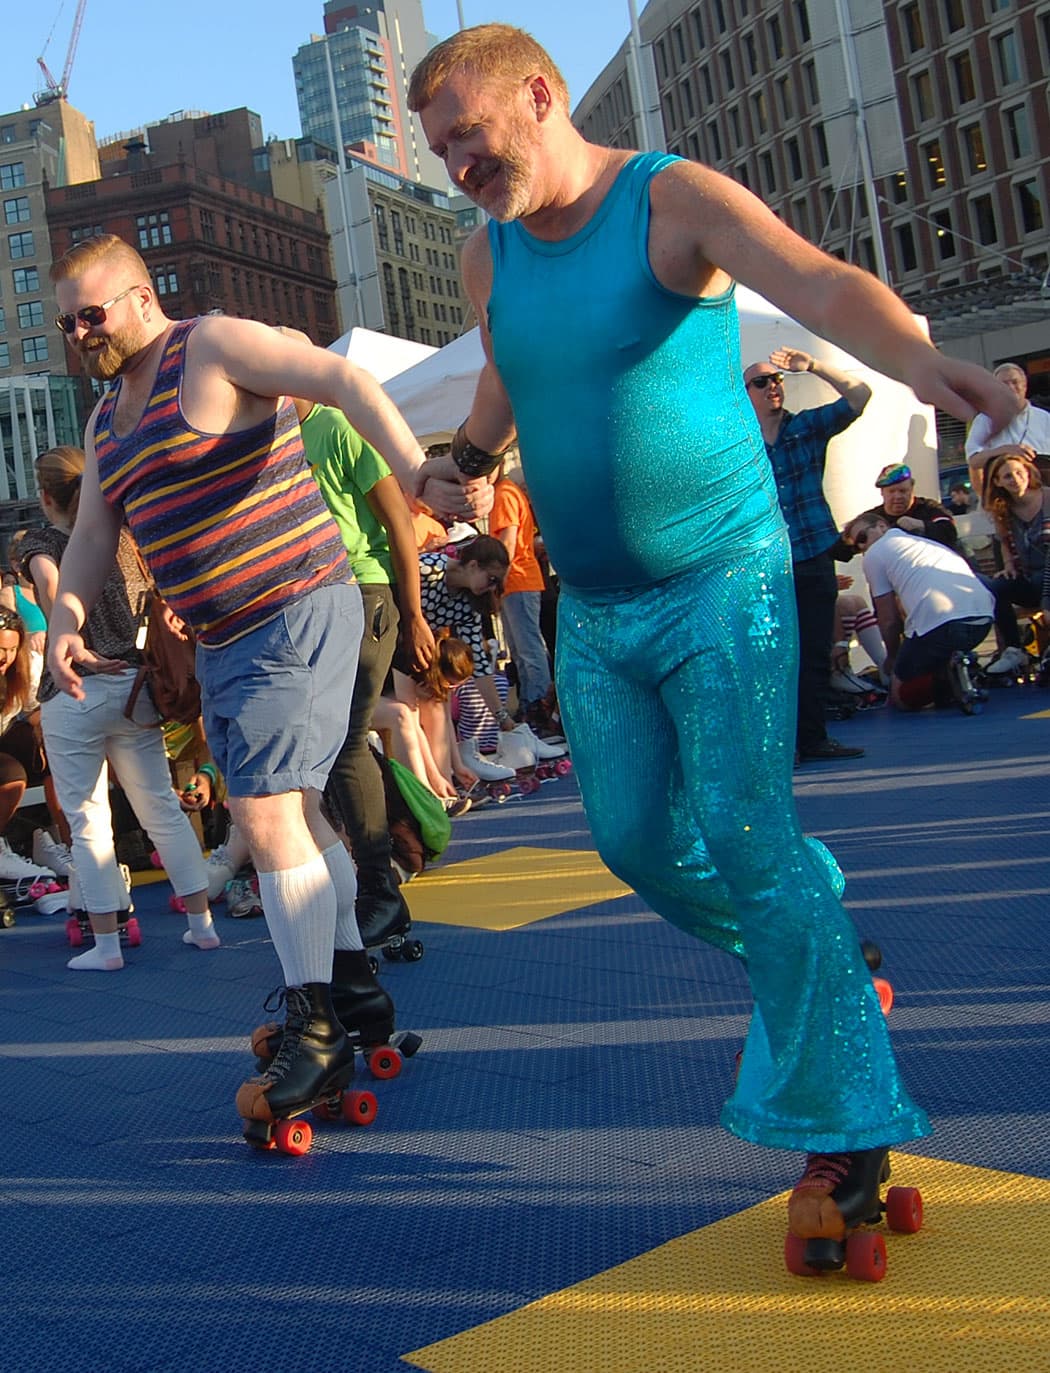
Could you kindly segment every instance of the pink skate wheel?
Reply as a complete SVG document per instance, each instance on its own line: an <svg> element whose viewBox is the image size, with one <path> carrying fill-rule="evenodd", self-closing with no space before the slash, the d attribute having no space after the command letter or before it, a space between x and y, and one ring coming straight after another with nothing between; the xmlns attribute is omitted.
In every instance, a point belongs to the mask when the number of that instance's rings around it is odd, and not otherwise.
<svg viewBox="0 0 1050 1373"><path fill-rule="evenodd" d="M169 899L169 908L174 913L182 915L186 915L186 908L185 903L182 898L173 893Z"/></svg>
<svg viewBox="0 0 1050 1373"><path fill-rule="evenodd" d="M66 923L66 927L67 939L70 946L74 948L82 947L84 941L83 936L78 920L74 917L70 917Z"/></svg>
<svg viewBox="0 0 1050 1373"><path fill-rule="evenodd" d="M280 1152L294 1156L301 1156L308 1152L312 1143L312 1130L307 1122L299 1120L283 1120L277 1123L274 1132L274 1144Z"/></svg>
<svg viewBox="0 0 1050 1373"><path fill-rule="evenodd" d="M566 776L572 772L572 762L567 758L558 759L554 766L555 773L559 776Z"/></svg>
<svg viewBox="0 0 1050 1373"><path fill-rule="evenodd" d="M131 916L126 924L128 945L131 947L136 947L140 946L142 942L141 931L137 918Z"/></svg>
<svg viewBox="0 0 1050 1373"><path fill-rule="evenodd" d="M855 1280L874 1282L882 1281L886 1274L886 1255L885 1240L882 1234L864 1230L857 1230L848 1236L846 1247L846 1267L848 1275Z"/></svg>
<svg viewBox="0 0 1050 1373"><path fill-rule="evenodd" d="M350 1124L363 1126L371 1124L375 1119L377 1112L377 1099L371 1091L365 1090L357 1090L344 1093L342 1101L342 1110L344 1119Z"/></svg>
<svg viewBox="0 0 1050 1373"><path fill-rule="evenodd" d="M885 1209L887 1226L893 1231L900 1233L916 1233L921 1229L923 1221L923 1204L921 1194L917 1189L906 1187L892 1187L887 1190Z"/></svg>
<svg viewBox="0 0 1050 1373"><path fill-rule="evenodd" d="M156 869L161 869L163 864L158 851L155 848L150 854L149 860L152 867Z"/></svg>
<svg viewBox="0 0 1050 1373"><path fill-rule="evenodd" d="M28 892L28 896L30 900L35 901L50 893L51 889L50 885L41 880L37 880L32 883Z"/></svg>

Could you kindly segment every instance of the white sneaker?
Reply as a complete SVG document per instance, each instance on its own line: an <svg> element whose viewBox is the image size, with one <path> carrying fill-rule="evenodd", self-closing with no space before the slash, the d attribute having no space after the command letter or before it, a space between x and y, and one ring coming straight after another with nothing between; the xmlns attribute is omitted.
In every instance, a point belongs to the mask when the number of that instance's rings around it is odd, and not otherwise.
<svg viewBox="0 0 1050 1373"><path fill-rule="evenodd" d="M34 863L50 868L57 876L68 877L72 866L72 855L69 847L57 840L45 829L36 829L33 834L32 855Z"/></svg>
<svg viewBox="0 0 1050 1373"><path fill-rule="evenodd" d="M1015 673L1028 666L1028 655L1020 647L1006 647L994 661L984 668L984 672L989 675L1007 675Z"/></svg>
<svg viewBox="0 0 1050 1373"><path fill-rule="evenodd" d="M27 879L31 882L39 880L44 881L57 877L55 871L44 865L34 863L12 850L6 840L0 837L0 882L19 883Z"/></svg>
<svg viewBox="0 0 1050 1373"><path fill-rule="evenodd" d="M227 860L225 845L217 845L205 860L205 866L207 874L207 887L209 902L215 902L224 898L227 884L237 875Z"/></svg>
<svg viewBox="0 0 1050 1373"><path fill-rule="evenodd" d="M476 737L461 742L460 749L463 762L483 781L512 781L515 776L515 769L499 764L493 755L481 754Z"/></svg>
<svg viewBox="0 0 1050 1373"><path fill-rule="evenodd" d="M38 913L42 915L52 915L62 913L66 913L70 910L67 890L60 890L53 893L48 893L38 898L34 904Z"/></svg>
<svg viewBox="0 0 1050 1373"><path fill-rule="evenodd" d="M537 760L545 760L559 758L566 756L568 749L564 742L556 743L550 740L544 740L535 733L527 723L519 723L511 733L521 736L533 751Z"/></svg>

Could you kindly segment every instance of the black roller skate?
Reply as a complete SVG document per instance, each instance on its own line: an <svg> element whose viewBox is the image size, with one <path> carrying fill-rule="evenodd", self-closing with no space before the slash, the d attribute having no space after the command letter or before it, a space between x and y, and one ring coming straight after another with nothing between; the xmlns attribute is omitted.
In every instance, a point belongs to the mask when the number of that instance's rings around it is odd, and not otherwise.
<svg viewBox="0 0 1050 1373"><path fill-rule="evenodd" d="M331 994L333 1011L352 1045L361 1051L372 1076L384 1080L399 1076L405 1058L412 1057L422 1045L421 1037L411 1032L395 1033L395 1009L392 999L379 983L365 951L335 950ZM275 1021L258 1027L251 1036L251 1047L263 1072L279 1052L283 1041L284 1027ZM287 996L283 990L266 1001L266 1010L277 1011Z"/></svg>
<svg viewBox="0 0 1050 1373"><path fill-rule="evenodd" d="M407 937L411 926L411 915L392 870L387 865L386 869L358 869L358 893L355 914L362 942L366 950L379 949L383 957L391 961L416 962L423 956L424 946L418 939ZM378 972L378 961L371 957L373 975Z"/></svg>
<svg viewBox="0 0 1050 1373"><path fill-rule="evenodd" d="M295 1154L307 1153L312 1141L312 1127L300 1118L312 1110L323 1120L343 1119L352 1124L369 1124L376 1114L376 1102L372 1092L351 1092L346 1090L354 1074L356 1052L334 1013L330 986L321 982L283 989L287 1012L278 1050L263 1072L242 1084L235 1101L242 1119L244 1139L255 1148Z"/></svg>
<svg viewBox="0 0 1050 1373"><path fill-rule="evenodd" d="M890 1230L902 1233L916 1233L922 1226L922 1197L915 1188L890 1187L883 1202L880 1188L890 1177L889 1152L885 1147L848 1153L809 1154L805 1170L789 1199L789 1231L784 1242L785 1263L791 1273L801 1276L817 1276L844 1268L851 1278L873 1282L882 1280L886 1271L886 1251L884 1235L861 1228L879 1223L884 1215Z"/></svg>

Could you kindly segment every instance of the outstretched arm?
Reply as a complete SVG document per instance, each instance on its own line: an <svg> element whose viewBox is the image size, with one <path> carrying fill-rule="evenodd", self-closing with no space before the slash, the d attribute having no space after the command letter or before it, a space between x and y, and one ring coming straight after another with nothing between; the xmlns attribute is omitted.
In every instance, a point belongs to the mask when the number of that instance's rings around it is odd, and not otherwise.
<svg viewBox="0 0 1050 1373"><path fill-rule="evenodd" d="M871 397L871 389L865 382L802 350L788 347L782 347L772 351L768 359L773 365L795 373L808 372L827 382L842 398L846 399L854 413L858 415L862 413Z"/></svg>

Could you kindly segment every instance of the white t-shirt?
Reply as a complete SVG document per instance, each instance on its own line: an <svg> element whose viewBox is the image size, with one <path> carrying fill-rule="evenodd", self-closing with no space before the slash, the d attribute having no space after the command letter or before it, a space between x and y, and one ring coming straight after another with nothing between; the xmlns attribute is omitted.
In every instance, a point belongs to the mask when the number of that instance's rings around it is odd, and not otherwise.
<svg viewBox="0 0 1050 1373"><path fill-rule="evenodd" d="M962 557L938 542L892 527L863 554L863 566L873 598L892 592L896 594L905 616L905 636L909 638L921 636L952 620L994 617L994 599Z"/></svg>
<svg viewBox="0 0 1050 1373"><path fill-rule="evenodd" d="M965 454L968 459L984 449L1003 446L1007 444L1026 444L1038 454L1050 454L1050 412L1029 404L1008 425L996 433L991 432L993 421L985 414L978 414L973 422L965 443Z"/></svg>

